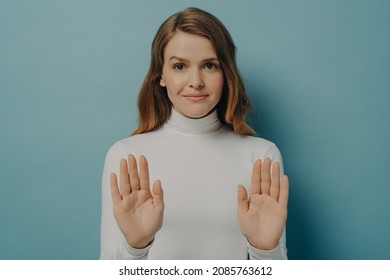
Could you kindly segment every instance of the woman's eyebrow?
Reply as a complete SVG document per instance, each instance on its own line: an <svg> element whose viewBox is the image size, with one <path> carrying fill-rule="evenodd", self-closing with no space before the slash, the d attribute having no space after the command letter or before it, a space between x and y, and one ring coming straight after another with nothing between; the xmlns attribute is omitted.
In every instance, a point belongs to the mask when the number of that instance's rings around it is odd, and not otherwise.
<svg viewBox="0 0 390 280"><path fill-rule="evenodd" d="M215 57L211 57L211 58L204 59L203 62L214 61L215 62L219 62L219 59Z"/></svg>
<svg viewBox="0 0 390 280"><path fill-rule="evenodd" d="M189 61L186 59L175 56L173 56L168 60L170 61L175 59L181 61Z"/></svg>
<svg viewBox="0 0 390 280"><path fill-rule="evenodd" d="M183 58L181 58L176 56L172 56L169 60L170 61L175 59L179 61L187 62L190 60ZM203 59L202 62L214 61L219 62L219 59L215 57L211 57L209 58Z"/></svg>

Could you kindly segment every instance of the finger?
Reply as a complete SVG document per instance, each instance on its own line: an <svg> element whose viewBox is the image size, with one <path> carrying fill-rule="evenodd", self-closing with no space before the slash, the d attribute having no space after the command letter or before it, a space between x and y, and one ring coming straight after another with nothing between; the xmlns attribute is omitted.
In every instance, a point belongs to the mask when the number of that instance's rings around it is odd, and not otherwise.
<svg viewBox="0 0 390 280"><path fill-rule="evenodd" d="M241 214L246 213L248 210L249 205L248 204L248 195L246 190L244 186L240 185L239 187L238 185L238 191L237 195L238 201L238 213Z"/></svg>
<svg viewBox="0 0 390 280"><path fill-rule="evenodd" d="M122 195L122 196L130 194L131 191L129 177L128 171L127 162L125 159L121 159L120 164L120 191Z"/></svg>
<svg viewBox="0 0 390 280"><path fill-rule="evenodd" d="M270 170L271 162L270 158L266 158L262 166L261 173L261 194L269 195L271 179L270 174Z"/></svg>
<svg viewBox="0 0 390 280"><path fill-rule="evenodd" d="M134 156L130 154L128 157L129 167L129 174L131 191L136 191L140 189L139 181L137 164L136 160Z"/></svg>
<svg viewBox="0 0 390 280"><path fill-rule="evenodd" d="M279 198L279 203L283 208L287 208L288 204L289 190L289 180L287 176L285 174L282 179L282 185Z"/></svg>
<svg viewBox="0 0 390 280"><path fill-rule="evenodd" d="M146 157L142 156L140 158L140 176L139 174L140 182L140 189L148 191L150 191L150 188L148 164Z"/></svg>
<svg viewBox="0 0 390 280"><path fill-rule="evenodd" d="M250 190L251 194L260 194L261 178L261 172L262 164L261 160L257 160L254 164L253 167L251 183L251 188Z"/></svg>
<svg viewBox="0 0 390 280"><path fill-rule="evenodd" d="M156 180L153 185L153 203L155 207L159 209L163 209L164 207L163 190L161 186L161 182L160 180Z"/></svg>
<svg viewBox="0 0 390 280"><path fill-rule="evenodd" d="M115 173L111 173L110 179L111 193L113 204L114 206L118 204L121 200L122 199L121 195L119 191L117 177Z"/></svg>
<svg viewBox="0 0 390 280"><path fill-rule="evenodd" d="M272 177L271 182L270 193L271 197L278 201L279 197L280 189L280 164L277 162L275 162L272 167Z"/></svg>

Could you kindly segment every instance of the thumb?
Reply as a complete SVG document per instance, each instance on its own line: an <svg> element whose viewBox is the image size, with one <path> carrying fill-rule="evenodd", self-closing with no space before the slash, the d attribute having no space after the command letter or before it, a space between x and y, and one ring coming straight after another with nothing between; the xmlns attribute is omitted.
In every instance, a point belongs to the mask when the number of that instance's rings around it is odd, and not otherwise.
<svg viewBox="0 0 390 280"><path fill-rule="evenodd" d="M237 194L238 200L238 213L244 213L248 211L248 197L247 192L244 186L240 185L238 187L238 196Z"/></svg>
<svg viewBox="0 0 390 280"><path fill-rule="evenodd" d="M164 208L163 194L163 190L161 186L161 182L160 180L156 180L153 185L153 204L154 204L156 208L160 208L160 209Z"/></svg>

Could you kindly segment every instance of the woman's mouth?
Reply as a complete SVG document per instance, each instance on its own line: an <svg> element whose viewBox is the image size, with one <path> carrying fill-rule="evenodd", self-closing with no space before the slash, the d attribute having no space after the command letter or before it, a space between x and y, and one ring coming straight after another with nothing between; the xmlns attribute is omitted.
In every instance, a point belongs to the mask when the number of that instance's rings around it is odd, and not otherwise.
<svg viewBox="0 0 390 280"><path fill-rule="evenodd" d="M199 95L185 95L186 98L191 101L198 102L196 101L201 101L208 97L208 95L201 95L197 94Z"/></svg>

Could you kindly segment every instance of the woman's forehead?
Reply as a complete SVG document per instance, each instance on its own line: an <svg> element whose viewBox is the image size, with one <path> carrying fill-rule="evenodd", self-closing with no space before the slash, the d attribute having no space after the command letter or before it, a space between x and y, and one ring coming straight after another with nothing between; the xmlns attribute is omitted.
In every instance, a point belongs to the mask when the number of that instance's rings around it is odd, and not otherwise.
<svg viewBox="0 0 390 280"><path fill-rule="evenodd" d="M168 61L174 58L178 58L184 60L205 60L218 58L214 47L211 41L207 38L203 36L191 34L185 32L177 31L169 41L166 46L164 52L164 56Z"/></svg>

